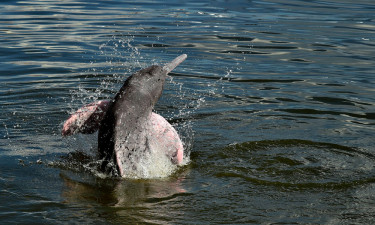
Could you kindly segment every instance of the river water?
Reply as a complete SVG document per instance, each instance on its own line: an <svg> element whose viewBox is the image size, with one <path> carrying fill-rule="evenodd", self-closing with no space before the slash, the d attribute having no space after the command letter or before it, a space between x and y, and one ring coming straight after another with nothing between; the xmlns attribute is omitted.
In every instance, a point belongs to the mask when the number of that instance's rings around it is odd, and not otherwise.
<svg viewBox="0 0 375 225"><path fill-rule="evenodd" d="M137 224L369 224L375 223L375 78L374 60L375 44L375 3L371 0L349 0L193 1L136 1L57 1L53 0L19 1L8 0L0 3L0 212L0 223L5 224ZM117 179L100 176L89 166L97 151L95 134L61 138L60 131L64 120L82 105L112 96L130 74L143 67L167 62L181 54L187 54L188 58L170 76L155 110L169 120L179 132L184 142L189 162L167 177L152 179Z"/></svg>

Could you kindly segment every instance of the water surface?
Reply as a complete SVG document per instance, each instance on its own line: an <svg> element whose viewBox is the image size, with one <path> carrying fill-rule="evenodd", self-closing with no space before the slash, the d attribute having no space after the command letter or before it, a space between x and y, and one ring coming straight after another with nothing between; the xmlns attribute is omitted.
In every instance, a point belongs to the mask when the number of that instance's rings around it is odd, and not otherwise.
<svg viewBox="0 0 375 225"><path fill-rule="evenodd" d="M270 1L186 1L179 3L172 1L49 1L4 1L0 3L0 119L2 128L0 132L0 219L1 223L34 224L78 223L111 224L145 223L156 224L205 224L210 223L283 224L374 224L375 188L375 152L374 148L375 120L374 56L375 46L375 5L370 0L346 1L304 1L300 0ZM166 178L120 180L99 177L89 165L96 152L96 135L61 138L60 131L63 121L82 105L100 99L110 98L130 74L143 67L153 64L162 64L185 52L189 58L172 73L155 110L169 120L179 130L191 162Z"/></svg>

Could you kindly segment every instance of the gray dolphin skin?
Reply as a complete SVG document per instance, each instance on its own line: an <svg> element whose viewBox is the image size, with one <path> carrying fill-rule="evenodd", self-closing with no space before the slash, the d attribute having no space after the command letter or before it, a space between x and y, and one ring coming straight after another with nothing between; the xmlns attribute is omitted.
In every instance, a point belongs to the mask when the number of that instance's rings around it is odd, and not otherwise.
<svg viewBox="0 0 375 225"><path fill-rule="evenodd" d="M100 124L98 136L98 144L99 156L103 161L100 169L104 172L119 176L123 176L126 167L135 170L143 156L151 153L153 148L158 147L155 138L150 137L152 126L150 119L151 114L154 107L161 95L167 74L175 68L187 58L187 54L183 54L174 59L172 62L168 63L163 67L154 65L139 71L130 76L124 83L120 90L110 102L106 113Z"/></svg>

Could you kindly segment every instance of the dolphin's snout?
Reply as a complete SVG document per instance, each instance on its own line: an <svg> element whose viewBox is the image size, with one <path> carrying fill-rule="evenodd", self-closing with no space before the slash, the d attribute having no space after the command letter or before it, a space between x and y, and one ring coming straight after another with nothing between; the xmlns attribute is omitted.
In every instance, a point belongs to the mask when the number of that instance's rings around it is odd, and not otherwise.
<svg viewBox="0 0 375 225"><path fill-rule="evenodd" d="M167 74L173 70L174 69L187 58L187 55L185 54L183 54L177 57L171 62L166 64L163 68L163 70L167 71Z"/></svg>

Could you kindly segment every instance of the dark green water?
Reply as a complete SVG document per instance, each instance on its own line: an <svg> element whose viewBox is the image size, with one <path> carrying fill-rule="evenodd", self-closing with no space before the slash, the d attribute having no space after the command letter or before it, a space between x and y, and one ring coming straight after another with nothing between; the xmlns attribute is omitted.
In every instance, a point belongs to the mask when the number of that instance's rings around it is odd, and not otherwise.
<svg viewBox="0 0 375 225"><path fill-rule="evenodd" d="M0 6L0 203L0 224L11 224L229 224L374 224L375 217L375 81L374 57L375 47L375 4L371 0L345 1L304 1L300 0L270 1L150 1L127 2L121 1L1 1ZM89 166L96 151L96 135L61 138L60 133L62 124L69 114L84 104L111 97L130 74L141 68L155 63L162 64L185 52L189 58L173 72L156 107L156 111L165 117L179 130L191 162L165 179L123 179L101 178Z"/></svg>

